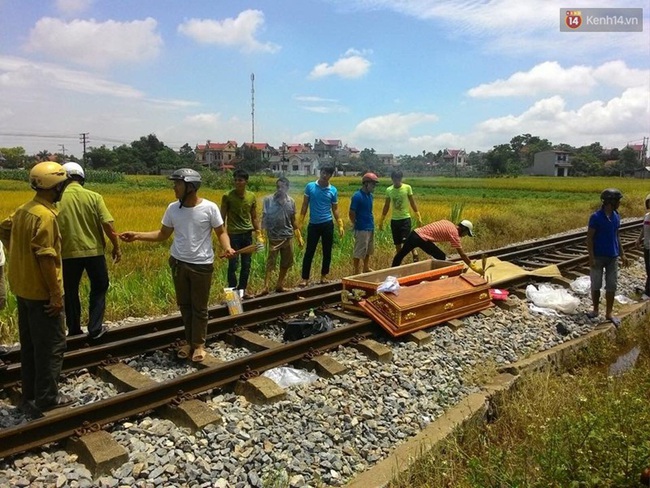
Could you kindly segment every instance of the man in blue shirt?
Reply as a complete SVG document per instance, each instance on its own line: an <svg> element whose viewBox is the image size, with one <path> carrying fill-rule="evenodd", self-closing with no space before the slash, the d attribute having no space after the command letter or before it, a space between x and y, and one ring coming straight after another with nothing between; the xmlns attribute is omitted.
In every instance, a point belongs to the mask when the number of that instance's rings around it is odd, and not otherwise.
<svg viewBox="0 0 650 488"><path fill-rule="evenodd" d="M349 217L354 229L355 244L353 254L353 266L355 275L359 273L360 261L363 260L363 272L370 272L369 261L370 257L374 252L374 227L373 204L373 193L378 182L378 177L373 173L368 172L362 178L362 187L353 194L351 201L349 213Z"/></svg>
<svg viewBox="0 0 650 488"><path fill-rule="evenodd" d="M301 228L308 209L310 214L307 235L307 241L305 253L303 260L300 287L308 286L309 282L311 267L318 241L322 239L322 248L323 256L320 283L328 283L327 276L330 270L334 231L333 217L337 221L340 238L345 234L342 220L339 215L338 204L338 190L328 182L334 173L334 168L330 166L321 167L319 180L306 184L304 197L300 213L298 228Z"/></svg>
<svg viewBox="0 0 650 488"><path fill-rule="evenodd" d="M587 238L587 246L589 254L589 260L591 284L591 293L593 308L587 315L591 318L596 318L599 314L600 291L603 279L603 269L605 273L605 287L606 307L605 318L616 326L620 326L620 318L612 315L614 299L617 285L618 261L619 256L623 266L627 266L627 259L622 248L619 235L620 217L617 210L623 195L617 188L607 188L601 194L602 207L592 214L589 220Z"/></svg>

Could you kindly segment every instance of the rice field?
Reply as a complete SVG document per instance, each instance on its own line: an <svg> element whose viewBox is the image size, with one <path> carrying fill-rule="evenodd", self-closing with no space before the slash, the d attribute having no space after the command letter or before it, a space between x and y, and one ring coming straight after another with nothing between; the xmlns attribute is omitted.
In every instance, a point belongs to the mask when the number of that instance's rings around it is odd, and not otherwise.
<svg viewBox="0 0 650 488"><path fill-rule="evenodd" d="M412 185L415 198L425 223L451 216L452 206L462 206L462 217L474 222L476 238L463 238L464 249L469 252L496 247L523 240L536 238L586 225L589 216L599 205L599 196L602 189L612 186L619 188L625 194L619 211L623 217L641 217L644 213L643 201L650 188L650 183L638 179L521 177L488 179L406 178L405 182ZM123 257L119 264L109 263L110 287L107 298L107 320L115 321L127 317L156 316L176 311L173 287L167 264L169 243L122 243ZM164 177L139 177L127 177L126 182L113 184L95 184L88 182L86 187L102 194L114 218L117 232L129 230L143 231L158 229L165 207L175 198L171 187ZM331 278L340 278L352 273L351 255L354 243L347 216L351 197L360 184L360 177L339 177L330 181L339 189L339 210L348 230L343 238L335 237ZM0 218L4 219L17 207L34 196L26 182L0 181ZM370 265L375 269L389 266L394 253L390 230L376 233L375 252ZM10 294L7 308L0 312L0 342L17 341L15 299ZM266 255L263 251L253 256L249 293L259 292L262 287ZM217 260L210 302L215 305L221 301L226 280L227 262ZM300 209L304 185L313 178L292 176L290 193ZM275 179L256 177L254 188L261 206L261 197L273 193ZM391 179L383 177L375 192L375 220L379 219L384 200L384 191ZM287 285L295 285L299 280L303 251L297 249L296 261L287 278ZM200 195L219 204L226 190L201 187ZM320 254L318 250L312 268L312 278L317 277L320 269ZM87 295L88 284L84 277L81 291Z"/></svg>

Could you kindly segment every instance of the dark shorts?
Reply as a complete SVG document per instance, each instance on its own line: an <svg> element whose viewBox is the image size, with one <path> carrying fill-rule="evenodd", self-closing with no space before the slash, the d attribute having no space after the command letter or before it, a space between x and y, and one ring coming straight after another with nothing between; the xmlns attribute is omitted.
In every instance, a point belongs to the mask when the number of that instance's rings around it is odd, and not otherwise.
<svg viewBox="0 0 650 488"><path fill-rule="evenodd" d="M390 221L392 235L393 239L393 243L396 245L401 244L405 241L409 234L411 230L411 218L404 218L406 219L394 220Z"/></svg>

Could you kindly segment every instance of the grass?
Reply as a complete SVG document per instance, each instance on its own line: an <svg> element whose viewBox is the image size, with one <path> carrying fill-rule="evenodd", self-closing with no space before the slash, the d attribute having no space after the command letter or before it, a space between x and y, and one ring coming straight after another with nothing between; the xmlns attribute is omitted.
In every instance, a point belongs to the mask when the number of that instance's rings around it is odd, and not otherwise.
<svg viewBox="0 0 650 488"><path fill-rule="evenodd" d="M496 403L497 419L491 423L470 424L458 430L452 438L421 456L411 469L395 478L390 488L458 487L638 487L641 472L650 465L650 439L646 428L650 425L650 326L647 322L635 329L626 326L621 330L622 342L617 347L604 337L586 350L576 360L574 370L559 377L552 372L536 373L525 378L515 390L505 394ZM636 366L622 375L615 377L608 376L606 365L610 364L619 350L627 351L632 343L638 345L642 351Z"/></svg>
<svg viewBox="0 0 650 488"><path fill-rule="evenodd" d="M607 186L618 186L626 194L620 209L623 216L643 216L643 200L647 192L644 180L589 178L530 178L465 179L443 178L410 178L405 180L413 186L416 200L425 222L451 217L464 218L473 221L476 237L463 239L464 248L468 252L502 246L515 241L535 238L586 225L589 214L597 207L600 191ZM109 262L110 287L107 298L107 320L117 320L130 316L154 316L177 311L167 263L170 242L123 244L123 260L117 266ZM87 187L102 194L113 216L118 231L158 229L166 205L174 199L168 180L159 176L127 176L124 180L111 184L87 182ZM33 197L33 193L25 182L1 180L0 185L0 218L7 216L17 207ZM335 238L331 277L340 278L352 273L353 234L347 231L343 239ZM376 269L389 266L395 252L388 228L376 234L375 252L370 265ZM0 312L0 342L17 341L15 300L10 296L7 308ZM351 194L360 186L359 177L336 177L331 181L340 191L340 214L346 223ZM226 280L226 263L217 259L210 303L215 304L221 301ZM249 291L256 292L262 289L265 259L264 253L256 253L253 258ZM300 209L304 185L314 177L292 178L290 192ZM274 191L274 178L255 176L258 199ZM375 193L375 216L379 217L389 179L383 177ZM286 279L289 285L299 282L303 251L297 250L295 263ZM216 189L206 184L201 190L201 195L219 204L225 191ZM312 267L312 279L320 272L321 254L318 250ZM82 293L87 297L88 281L82 280ZM444 251L451 252L451 248L443 246Z"/></svg>

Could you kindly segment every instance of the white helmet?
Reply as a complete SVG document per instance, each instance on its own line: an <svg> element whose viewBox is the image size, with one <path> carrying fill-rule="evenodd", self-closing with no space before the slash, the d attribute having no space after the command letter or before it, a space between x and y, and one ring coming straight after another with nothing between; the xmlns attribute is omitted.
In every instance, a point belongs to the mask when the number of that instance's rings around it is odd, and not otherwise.
<svg viewBox="0 0 650 488"><path fill-rule="evenodd" d="M471 221L467 220L463 220L460 222L460 226L461 225L467 229L468 233L469 236L474 237L473 229L473 225Z"/></svg>
<svg viewBox="0 0 650 488"><path fill-rule="evenodd" d="M85 174L84 170L81 165L75 162L67 162L62 166L66 171L69 178L73 176L79 176L83 179L85 179Z"/></svg>

